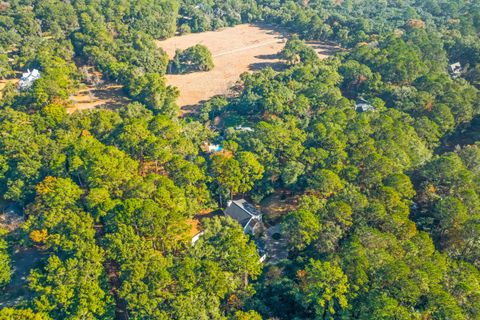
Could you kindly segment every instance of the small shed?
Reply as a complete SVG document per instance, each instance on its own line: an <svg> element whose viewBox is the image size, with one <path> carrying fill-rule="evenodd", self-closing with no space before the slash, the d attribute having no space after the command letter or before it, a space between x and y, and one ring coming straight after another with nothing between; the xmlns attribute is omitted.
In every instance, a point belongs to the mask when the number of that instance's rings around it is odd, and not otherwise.
<svg viewBox="0 0 480 320"><path fill-rule="evenodd" d="M198 233L193 236L191 242L192 246L196 244L195 243L200 239L200 237L205 233L202 231Z"/></svg>

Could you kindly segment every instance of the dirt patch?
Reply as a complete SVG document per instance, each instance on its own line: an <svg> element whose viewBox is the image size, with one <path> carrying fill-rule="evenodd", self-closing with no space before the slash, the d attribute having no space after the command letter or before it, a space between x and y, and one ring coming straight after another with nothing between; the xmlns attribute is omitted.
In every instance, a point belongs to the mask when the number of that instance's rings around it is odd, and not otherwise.
<svg viewBox="0 0 480 320"><path fill-rule="evenodd" d="M88 110L96 108L106 108L113 109L129 103L130 99L124 93L122 85L114 84L106 84L98 86L88 86L85 88L80 90L74 95L70 97L73 106L67 109L68 114L77 111Z"/></svg>
<svg viewBox="0 0 480 320"><path fill-rule="evenodd" d="M4 98L3 97L3 90L9 82L15 84L19 82L19 79L3 79L1 80L0 81L0 99Z"/></svg>
<svg viewBox="0 0 480 320"><path fill-rule="evenodd" d="M277 190L276 192L262 200L260 204L261 210L264 214L264 219L268 224L272 225L276 224L280 222L282 216L296 209L298 205L298 196L292 196L285 192L281 190Z"/></svg>
<svg viewBox="0 0 480 320"><path fill-rule="evenodd" d="M34 248L29 248L20 247L15 248L11 256L12 261L12 277L10 283L4 288L1 296L0 297L0 309L7 307L12 307L21 304L31 298L32 293L28 288L28 276L32 269L38 268L48 257L48 255Z"/></svg>
<svg viewBox="0 0 480 320"><path fill-rule="evenodd" d="M230 90L239 79L241 74L245 72L259 70L266 67L271 67L277 70L284 68L284 63L279 59L278 54L283 48L288 38L286 34L267 26L244 24L218 31L191 34L180 36L157 42L158 46L164 49L171 59L174 55L176 49L185 49L194 45L199 44L207 46L212 53L215 66L213 70L206 72L199 72L182 75L167 75L168 83L179 88L180 96L177 102L186 113L196 110L192 107L217 95L228 95L232 93ZM314 47L322 58L329 56L335 52L336 46L318 42L311 42L312 47Z"/></svg>
<svg viewBox="0 0 480 320"><path fill-rule="evenodd" d="M332 43L330 43L319 41L306 41L306 43L314 49L322 60L329 57L342 50L340 47Z"/></svg>
<svg viewBox="0 0 480 320"><path fill-rule="evenodd" d="M22 212L22 208L14 202L6 201L0 199L0 228L11 232L16 230L22 225L24 221L24 217Z"/></svg>
<svg viewBox="0 0 480 320"><path fill-rule="evenodd" d="M218 210L207 209L202 211L197 214L192 218L187 221L187 223L190 227L189 232L189 238L193 238L201 232L203 231L202 222L203 220L208 218L212 218L216 216L222 216L222 211Z"/></svg>

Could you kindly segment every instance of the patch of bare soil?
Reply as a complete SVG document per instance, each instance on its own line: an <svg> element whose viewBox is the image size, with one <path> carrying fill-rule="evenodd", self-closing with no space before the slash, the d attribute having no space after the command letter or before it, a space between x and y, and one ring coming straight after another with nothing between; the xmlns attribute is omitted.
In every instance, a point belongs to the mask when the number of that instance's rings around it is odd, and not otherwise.
<svg viewBox="0 0 480 320"><path fill-rule="evenodd" d="M0 228L11 232L19 228L23 224L24 220L21 207L13 202L2 200L0 198Z"/></svg>
<svg viewBox="0 0 480 320"><path fill-rule="evenodd" d="M198 72L182 75L167 75L168 83L179 88L180 96L177 102L185 112L195 111L195 106L217 95L227 95L232 94L231 89L239 79L241 74L248 71L253 71L268 67L278 70L284 69L284 63L279 59L278 54L283 48L288 38L286 34L267 26L247 24L243 24L218 31L199 33L184 35L157 42L158 46L165 50L171 59L174 55L176 49L185 49L197 44L205 45L212 53L215 66L210 72ZM338 48L332 45L318 42L310 43L317 51L322 58L328 57L335 52Z"/></svg>
<svg viewBox="0 0 480 320"><path fill-rule="evenodd" d="M3 95L3 90L9 82L14 84L18 83L19 79L3 79L1 80L0 81L0 100L2 99Z"/></svg>
<svg viewBox="0 0 480 320"><path fill-rule="evenodd" d="M205 210L200 212L190 219L187 222L190 227L189 233L189 237L192 238L196 235L200 233L203 229L201 224L202 220L209 218L213 218L213 217L221 215L221 211L217 210L212 210L208 209L210 210Z"/></svg>
<svg viewBox="0 0 480 320"><path fill-rule="evenodd" d="M267 218L269 224L275 224L280 221L282 216L296 209L298 205L298 196L293 196L282 190L279 190L263 199L260 204L261 210L264 214L264 218Z"/></svg>
<svg viewBox="0 0 480 320"><path fill-rule="evenodd" d="M96 108L106 108L113 109L129 103L130 101L123 91L123 86L116 84L105 84L97 86L88 86L85 88L80 90L74 95L70 97L73 106L67 109L68 114L77 111L88 110Z"/></svg>
<svg viewBox="0 0 480 320"><path fill-rule="evenodd" d="M339 46L332 43L329 43L321 41L317 41L311 40L313 41L306 41L306 43L314 49L317 53L321 59L325 59L329 57L342 50Z"/></svg>
<svg viewBox="0 0 480 320"><path fill-rule="evenodd" d="M48 257L48 255L33 247L29 248L21 247L15 247L11 256L13 269L12 270L12 277L10 283L4 288L0 297L0 309L7 307L12 307L21 304L28 299L32 292L28 290L28 276L32 270L39 267Z"/></svg>

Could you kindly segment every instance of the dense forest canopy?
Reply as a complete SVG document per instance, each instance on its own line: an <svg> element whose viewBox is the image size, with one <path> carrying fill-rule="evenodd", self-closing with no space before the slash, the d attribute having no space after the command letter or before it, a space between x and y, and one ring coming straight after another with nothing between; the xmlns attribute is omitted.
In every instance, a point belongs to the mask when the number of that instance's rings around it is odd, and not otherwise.
<svg viewBox="0 0 480 320"><path fill-rule="evenodd" d="M20 216L21 223L0 227L0 319L393 319L480 319L480 103L480 2L473 0L405 0L399 1L343 0L266 1L262 0L68 0L12 0L0 3L0 79L6 83L0 103L0 216ZM247 22L268 24L292 34L280 56L286 63L282 72L267 68L243 75L232 97L216 97L204 103L197 114L180 118L176 99L180 93L165 80L170 58L154 41L185 33L208 31ZM244 197L257 204L276 192L295 199L296 206L276 220L288 250L287 259L261 263L259 246L236 221L220 215L202 220L202 237L192 246L191 223L196 214L224 209L228 199ZM72 103L68 98L85 84L87 78L97 72L104 81L121 85L131 101L116 108L66 113ZM197 47L178 56L178 61L204 71L214 67L208 48ZM304 40L330 41L344 48L341 53L322 61ZM11 81L30 68L42 74L29 88L21 90ZM223 151L210 156L202 147L206 141L222 144ZM448 66L458 62L462 72L454 73Z"/></svg>

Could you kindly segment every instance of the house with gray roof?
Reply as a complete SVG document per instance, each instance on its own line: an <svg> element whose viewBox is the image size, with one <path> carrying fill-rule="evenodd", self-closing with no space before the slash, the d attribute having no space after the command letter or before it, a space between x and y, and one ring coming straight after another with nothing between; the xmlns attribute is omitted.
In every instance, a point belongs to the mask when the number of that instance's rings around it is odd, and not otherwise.
<svg viewBox="0 0 480 320"><path fill-rule="evenodd" d="M256 228L259 227L262 221L262 214L256 207L249 203L244 199L229 201L227 207L224 211L225 216L229 216L233 219L240 223L245 233L253 234Z"/></svg>

